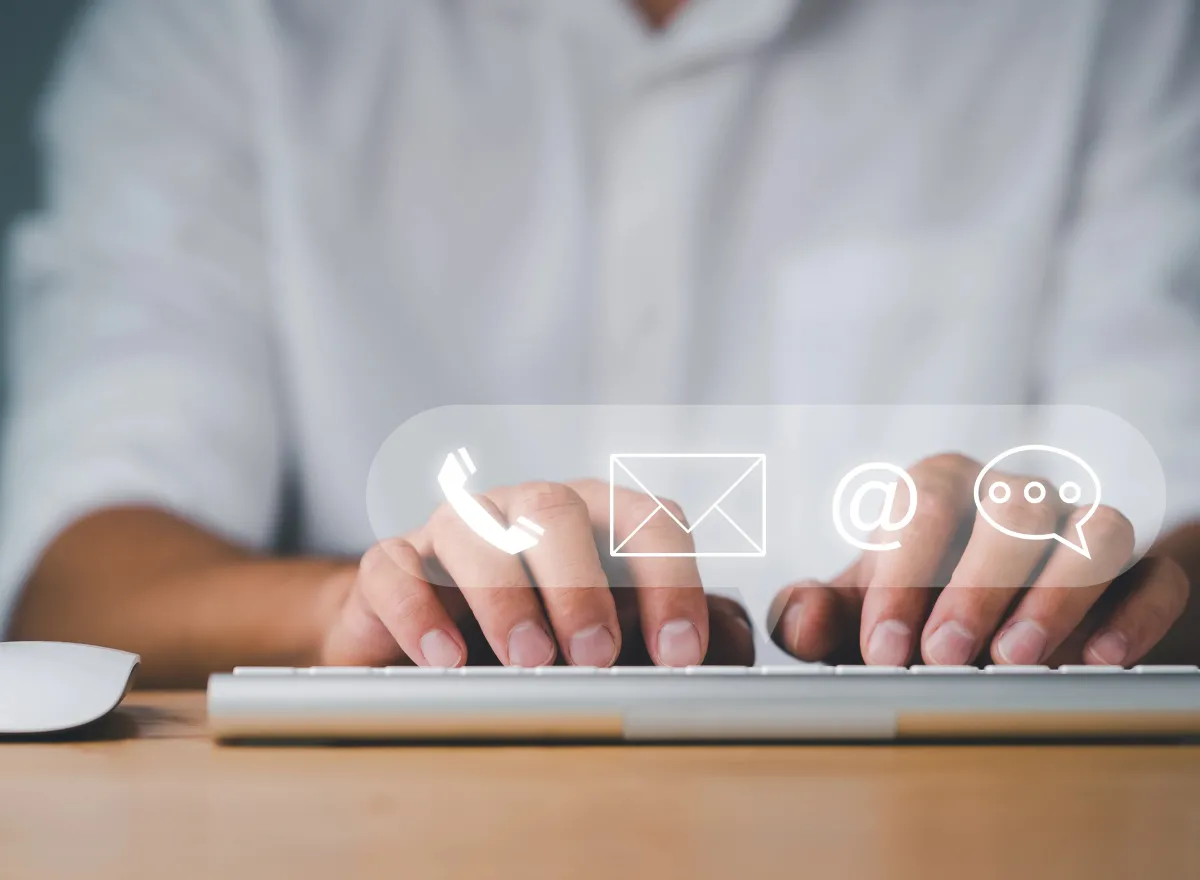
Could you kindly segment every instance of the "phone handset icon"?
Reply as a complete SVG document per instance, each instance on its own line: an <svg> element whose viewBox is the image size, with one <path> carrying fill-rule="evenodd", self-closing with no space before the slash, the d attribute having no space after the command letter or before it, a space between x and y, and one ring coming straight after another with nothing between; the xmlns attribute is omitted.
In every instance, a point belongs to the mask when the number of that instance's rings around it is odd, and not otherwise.
<svg viewBox="0 0 1200 880"><path fill-rule="evenodd" d="M466 489L468 474L476 473L476 468L465 448L458 448L456 456L453 452L447 456L438 477L438 482L448 502L460 518L479 536L493 546L511 555L516 555L535 546L545 530L525 517L518 517L516 523L506 528Z"/></svg>

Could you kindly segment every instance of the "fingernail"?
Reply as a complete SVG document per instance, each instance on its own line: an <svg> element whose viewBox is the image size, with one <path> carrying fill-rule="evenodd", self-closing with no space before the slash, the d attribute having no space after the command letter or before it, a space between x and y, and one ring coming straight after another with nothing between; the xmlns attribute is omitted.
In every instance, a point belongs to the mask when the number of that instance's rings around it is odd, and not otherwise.
<svg viewBox="0 0 1200 880"><path fill-rule="evenodd" d="M570 640L569 650L571 662L578 666L593 666L600 667L609 666L615 660L616 650L615 640L611 632L606 626L598 624L577 632Z"/></svg>
<svg viewBox="0 0 1200 880"><path fill-rule="evenodd" d="M780 630L784 644L794 650L798 647L804 615L804 609L803 604L798 602L789 606L785 611L780 623Z"/></svg>
<svg viewBox="0 0 1200 880"><path fill-rule="evenodd" d="M997 655L1004 663L1020 665L1032 665L1041 663L1048 641L1046 631L1039 625L1031 621L1019 621L1011 626L1001 635L996 644Z"/></svg>
<svg viewBox="0 0 1200 880"><path fill-rule="evenodd" d="M517 625L510 631L508 639L508 660L510 666L532 667L550 664L554 657L554 645L544 630L539 626L528 621Z"/></svg>
<svg viewBox="0 0 1200 880"><path fill-rule="evenodd" d="M975 637L958 622L950 621L940 625L926 641L924 653L929 661L936 665L960 665L969 663L975 656Z"/></svg>
<svg viewBox="0 0 1200 880"><path fill-rule="evenodd" d="M428 666L448 668L458 666L462 660L462 653L458 644L444 631L440 629L434 629L424 634L420 640L420 649Z"/></svg>
<svg viewBox="0 0 1200 880"><path fill-rule="evenodd" d="M658 636L658 653L660 665L679 667L699 664L702 659L699 633L692 622L682 619L668 621L660 628Z"/></svg>
<svg viewBox="0 0 1200 880"><path fill-rule="evenodd" d="M1113 631L1109 631L1096 638L1091 644L1088 649L1092 656L1103 664L1110 665L1122 665L1128 653L1128 640L1120 633Z"/></svg>
<svg viewBox="0 0 1200 880"><path fill-rule="evenodd" d="M901 666L906 664L911 653L912 632L909 626L898 620L886 620L875 626L868 642L866 660L868 664L875 665Z"/></svg>

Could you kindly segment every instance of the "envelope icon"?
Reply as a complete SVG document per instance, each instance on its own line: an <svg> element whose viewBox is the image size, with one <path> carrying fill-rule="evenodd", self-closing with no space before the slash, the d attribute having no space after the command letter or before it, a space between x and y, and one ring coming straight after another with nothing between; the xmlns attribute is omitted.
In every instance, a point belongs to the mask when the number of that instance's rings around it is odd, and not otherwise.
<svg viewBox="0 0 1200 880"><path fill-rule="evenodd" d="M758 453L627 453L610 455L610 487L609 510L610 555L614 557L762 557L766 555L766 455ZM618 508L629 498L627 490L643 493L656 503L651 513L635 523ZM664 497L674 499L682 505L687 518L680 520L663 502ZM681 543L672 529L691 537L691 551L680 552Z"/></svg>

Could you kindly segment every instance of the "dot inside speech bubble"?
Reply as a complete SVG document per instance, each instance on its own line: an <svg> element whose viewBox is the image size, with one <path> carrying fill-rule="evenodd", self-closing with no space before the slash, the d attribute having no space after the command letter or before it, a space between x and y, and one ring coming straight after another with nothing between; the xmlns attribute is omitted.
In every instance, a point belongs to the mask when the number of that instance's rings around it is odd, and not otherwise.
<svg viewBox="0 0 1200 880"><path fill-rule="evenodd" d="M1097 474L1081 457L1062 448L1038 444L1028 444L1008 449L988 462L977 477L974 487L974 502L981 517L997 530L1012 537L1025 540L1055 540L1087 558L1091 558L1083 528L1100 505L1101 485ZM1013 456L1030 452L1041 452L1060 456L1078 465L1085 472L1093 490L1091 503L1075 524L1073 536L1066 536L1053 532L1038 534L1023 533L1001 525L991 515L983 503L982 490L987 475L1003 461ZM1065 481L1057 490L1061 499L1068 504L1074 504L1083 497L1084 491L1077 481ZM1006 481L998 480L989 485L988 496L994 503L1003 504L1011 498L1012 488ZM1026 485L1023 490L1026 500L1032 503L1041 503L1046 499L1047 488L1045 483L1034 481Z"/></svg>

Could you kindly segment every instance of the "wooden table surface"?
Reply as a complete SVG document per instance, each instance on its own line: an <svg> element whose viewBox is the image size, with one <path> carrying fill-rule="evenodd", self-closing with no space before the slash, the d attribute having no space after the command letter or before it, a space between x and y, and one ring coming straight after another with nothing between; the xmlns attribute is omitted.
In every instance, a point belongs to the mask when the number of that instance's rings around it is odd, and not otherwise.
<svg viewBox="0 0 1200 880"><path fill-rule="evenodd" d="M134 693L118 713L87 736L53 742L0 742L0 877L155 878L229 877L334 878L602 877L845 878L963 877L1200 878L1200 745L998 746L803 746L233 747L213 745L205 736L203 694Z"/></svg>

